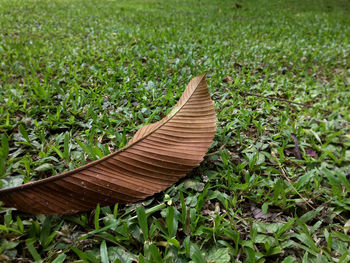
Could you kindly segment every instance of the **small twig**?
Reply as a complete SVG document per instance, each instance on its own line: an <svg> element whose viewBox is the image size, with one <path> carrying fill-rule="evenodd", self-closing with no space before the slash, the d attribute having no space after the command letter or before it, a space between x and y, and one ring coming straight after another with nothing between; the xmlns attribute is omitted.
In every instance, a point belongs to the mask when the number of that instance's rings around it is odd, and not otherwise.
<svg viewBox="0 0 350 263"><path fill-rule="evenodd" d="M159 204L146 210L145 212L147 216L148 216L154 213L155 212L159 211L166 207L166 203L162 203L160 204ZM133 220L137 218L136 214L135 216L132 217L127 219L129 221Z"/></svg>
<svg viewBox="0 0 350 263"><path fill-rule="evenodd" d="M283 175L289 183L293 189L299 196L308 206L314 210L316 210L305 198L301 195L293 185L291 181L287 175L287 174L284 168L283 167L279 168L281 169Z"/></svg>
<svg viewBox="0 0 350 263"><path fill-rule="evenodd" d="M218 151L217 149L217 151L206 154L206 156L210 156L215 155L219 153L220 153L221 150L223 150L227 143L226 141L219 149Z"/></svg>
<svg viewBox="0 0 350 263"><path fill-rule="evenodd" d="M285 99L272 96L266 96L253 93L241 91L239 91L239 94L242 95L242 94L245 95L258 97L272 100L276 100L286 102L290 104L298 105L304 107L308 108L312 107L308 104L301 103L295 102ZM325 112L326 112L330 114L333 113L332 111L324 109L318 109Z"/></svg>
<svg viewBox="0 0 350 263"><path fill-rule="evenodd" d="M241 248L239 248L238 253L236 257L236 261L239 262L241 262L239 260L241 253Z"/></svg>

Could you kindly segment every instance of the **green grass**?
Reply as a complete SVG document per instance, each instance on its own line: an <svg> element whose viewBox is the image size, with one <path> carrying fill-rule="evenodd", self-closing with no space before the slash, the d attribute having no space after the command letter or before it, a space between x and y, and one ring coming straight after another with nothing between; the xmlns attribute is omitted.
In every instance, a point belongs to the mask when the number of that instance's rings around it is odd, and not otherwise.
<svg viewBox="0 0 350 263"><path fill-rule="evenodd" d="M350 262L349 220L350 216L349 176L350 170L350 2L345 0L333 1L284 1L154 0L91 0L27 0L0 0L0 183L3 188L54 175L103 156L124 146L141 125L159 120L170 111L192 77L207 71L207 79L217 112L218 124L216 137L203 163L184 179L166 191L140 204L109 207L97 207L95 211L68 216L33 216L8 208L0 208L0 262L12 260L58 262L231 262ZM297 137L302 159L295 155L293 136ZM291 102L267 98L271 96Z"/></svg>

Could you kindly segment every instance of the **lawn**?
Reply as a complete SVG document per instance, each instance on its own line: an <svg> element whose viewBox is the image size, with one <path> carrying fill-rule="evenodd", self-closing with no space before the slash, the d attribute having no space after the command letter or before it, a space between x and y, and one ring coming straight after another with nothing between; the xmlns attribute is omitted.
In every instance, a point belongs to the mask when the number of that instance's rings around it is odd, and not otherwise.
<svg viewBox="0 0 350 263"><path fill-rule="evenodd" d="M11 208L0 207L0 262L16 261L21 262L195 262L350 262L350 126L350 2L345 0L238 1L214 0L0 0L0 187L4 188L47 177L72 169L122 148L142 125L158 121L168 113L178 100L190 79L205 72L217 115L217 132L212 145L202 163L182 180L165 191L141 203L97 208L93 211L65 216L29 215Z"/></svg>

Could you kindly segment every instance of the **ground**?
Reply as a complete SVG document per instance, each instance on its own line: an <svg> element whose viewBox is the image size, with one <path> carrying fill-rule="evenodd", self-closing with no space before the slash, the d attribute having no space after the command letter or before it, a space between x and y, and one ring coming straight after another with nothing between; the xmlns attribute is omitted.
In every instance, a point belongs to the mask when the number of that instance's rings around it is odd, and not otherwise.
<svg viewBox="0 0 350 263"><path fill-rule="evenodd" d="M350 1L300 0L283 1L173 0L90 0L0 0L0 179L3 188L54 175L103 156L122 147L143 124L159 120L171 110L192 77L207 72L207 80L216 108L218 122L216 137L203 162L183 180L164 192L138 204L98 207L93 211L67 216L28 215L10 208L0 208L0 261L93 262L349 262L350 174Z"/></svg>

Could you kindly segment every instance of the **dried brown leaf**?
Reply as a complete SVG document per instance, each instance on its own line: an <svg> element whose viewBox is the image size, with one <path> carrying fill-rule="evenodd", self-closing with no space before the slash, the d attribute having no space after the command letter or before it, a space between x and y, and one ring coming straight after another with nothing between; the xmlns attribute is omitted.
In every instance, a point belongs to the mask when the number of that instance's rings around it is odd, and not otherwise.
<svg viewBox="0 0 350 263"><path fill-rule="evenodd" d="M67 214L94 209L98 203L102 206L111 205L117 202L122 203L136 202L164 190L184 176L195 167L199 165L212 142L216 128L216 119L215 110L205 80L205 74L191 80L179 101L171 112L160 121L143 127L139 130L126 146L120 150L88 164L58 175L34 182L15 187L0 190L0 200L4 202L6 206L10 206L29 213L56 214Z"/></svg>

